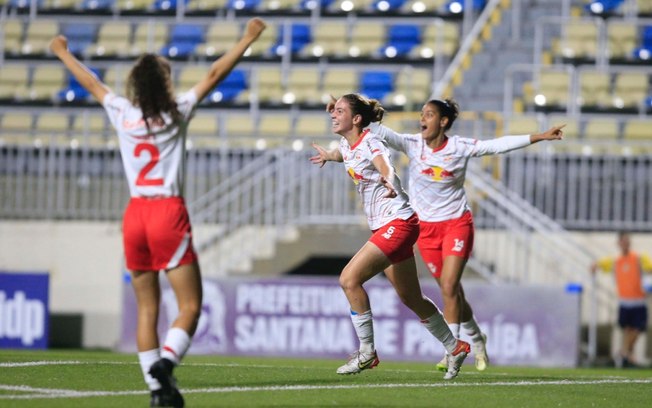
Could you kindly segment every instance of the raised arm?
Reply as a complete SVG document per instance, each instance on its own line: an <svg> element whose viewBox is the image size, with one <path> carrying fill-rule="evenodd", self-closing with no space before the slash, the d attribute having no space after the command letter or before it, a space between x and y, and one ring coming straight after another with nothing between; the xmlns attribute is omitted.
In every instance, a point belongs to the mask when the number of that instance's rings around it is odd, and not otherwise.
<svg viewBox="0 0 652 408"><path fill-rule="evenodd" d="M536 143L540 141L551 140L561 140L563 137L563 133L562 129L566 126L564 125L553 127L542 133L530 135L530 141L532 144Z"/></svg>
<svg viewBox="0 0 652 408"><path fill-rule="evenodd" d="M112 91L105 85L95 74L82 63L68 50L66 37L59 35L51 40L49 47L55 56L61 60L66 67L83 87L101 104L106 94Z"/></svg>
<svg viewBox="0 0 652 408"><path fill-rule="evenodd" d="M245 32L242 37L228 52L223 55L212 64L207 75L196 84L193 88L197 96L197 100L200 101L221 81L228 75L238 62L250 45L257 40L266 27L265 22L261 19L256 17L249 20L246 26Z"/></svg>

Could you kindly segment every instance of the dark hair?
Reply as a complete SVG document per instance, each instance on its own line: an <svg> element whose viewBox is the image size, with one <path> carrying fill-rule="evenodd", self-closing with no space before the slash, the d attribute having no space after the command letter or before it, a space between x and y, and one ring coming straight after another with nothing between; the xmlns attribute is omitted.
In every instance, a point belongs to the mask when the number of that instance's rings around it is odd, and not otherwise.
<svg viewBox="0 0 652 408"><path fill-rule="evenodd" d="M156 121L161 119L161 113L169 113L175 121L180 117L172 88L170 63L167 60L154 54L147 53L141 56L136 62L131 70L127 80L126 89L127 98L140 108L143 114L143 119L149 131L150 124L150 120Z"/></svg>
<svg viewBox="0 0 652 408"><path fill-rule="evenodd" d="M445 117L448 118L448 122L444 129L445 130L449 130L452 126L454 122L457 118L459 114L459 106L456 101L452 99L448 99L442 100L438 99L434 99L427 102L427 103L437 107L441 117Z"/></svg>
<svg viewBox="0 0 652 408"><path fill-rule="evenodd" d="M366 127L373 122L379 122L382 120L385 111L380 102L375 99L370 99L358 94L347 94L342 96L348 103L354 116L360 114L362 118L362 128Z"/></svg>

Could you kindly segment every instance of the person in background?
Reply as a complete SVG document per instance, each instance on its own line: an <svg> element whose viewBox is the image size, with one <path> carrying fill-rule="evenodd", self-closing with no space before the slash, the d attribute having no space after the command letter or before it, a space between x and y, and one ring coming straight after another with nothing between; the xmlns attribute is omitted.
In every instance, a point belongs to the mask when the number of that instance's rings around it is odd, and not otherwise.
<svg viewBox="0 0 652 408"><path fill-rule="evenodd" d="M453 99L441 100L435 99L427 102L422 108L420 122L420 133L410 134L399 134L384 125L372 125L372 129L392 148L405 153L409 159L409 191L413 205L421 221L421 231L416 244L427 267L439 285L444 303L444 317L454 335L459 339L461 327L472 340L476 368L481 371L485 370L489 362L486 347L487 337L481 330L474 316L473 311L465 296L461 281L464 268L473 248L474 238L473 218L466 196L464 185L468 160L472 157L503 153L522 148L543 140L559 140L563 137L562 126L552 128L540 134L502 137L488 140L480 140L447 134L459 114L459 107ZM448 355L436 365L441 372L448 369Z"/></svg>
<svg viewBox="0 0 652 408"><path fill-rule="evenodd" d="M358 94L346 94L336 101L330 110L333 132L341 136L338 149L328 151L316 144L312 144L318 153L309 160L321 167L328 161L343 162L360 195L372 235L368 242L355 254L341 273L339 281L350 305L351 319L360 342L359 348L347 363L338 368L337 374L353 374L378 366L379 360L374 344L373 319L369 298L363 284L382 270L386 276L395 289L401 301L417 315L427 330L443 344L448 354L447 371L443 379L451 379L456 377L465 358L470 351L469 344L454 337L435 304L422 293L418 278L413 248L419 233L419 219L409 202L409 198L403 189L391 163L389 151L384 142L368 128L371 122L378 122L383 118L384 110L378 101L366 98Z"/></svg>
<svg viewBox="0 0 652 408"><path fill-rule="evenodd" d="M66 37L58 35L50 43L50 48L77 80L105 109L118 135L122 158L131 196L123 217L123 241L127 267L130 271L137 302L137 344L139 361L146 382L151 392L150 406L184 407L184 400L176 385L173 370L181 361L189 348L198 323L202 301L202 286L200 270L192 241L192 235L188 212L183 198L185 173L186 132L197 105L233 68L247 49L260 35L265 28L264 20L252 18L247 24L242 37L231 49L212 64L205 77L199 79L192 89L175 97L173 93L170 63L162 57L152 54L144 54L135 62L127 80L126 97L116 95L68 50ZM179 313L168 331L161 349L157 329L161 293L158 271L164 271L176 296Z"/></svg>
<svg viewBox="0 0 652 408"><path fill-rule="evenodd" d="M619 301L618 324L622 331L622 343L620 352L615 361L617 367L633 367L638 365L633 356L635 344L641 333L645 332L647 328L648 312L647 308L646 295L643 284L643 272L652 272L652 259L646 255L634 253L631 249L631 243L630 234L621 231L618 235L618 246L620 250L620 255L616 257L605 257L598 260L591 265L591 271L594 275L599 269L605 272L613 272Z"/></svg>

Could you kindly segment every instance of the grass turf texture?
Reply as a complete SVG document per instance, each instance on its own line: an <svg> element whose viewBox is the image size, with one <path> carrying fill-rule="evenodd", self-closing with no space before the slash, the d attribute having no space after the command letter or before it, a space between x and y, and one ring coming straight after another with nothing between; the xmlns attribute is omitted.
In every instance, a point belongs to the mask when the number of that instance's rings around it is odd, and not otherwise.
<svg viewBox="0 0 652 408"><path fill-rule="evenodd" d="M308 407L312 406L387 407L552 407L649 407L652 400L652 370L582 369L557 369L490 366L484 373L477 372L472 365L465 365L457 379L444 382L443 373L435 371L435 363L404 363L381 361L380 367L350 376L335 375L336 368L345 361L266 358L250 358L215 356L188 356L175 372L188 407ZM135 355L93 351L32 351L0 350L0 407L148 407L149 399Z"/></svg>

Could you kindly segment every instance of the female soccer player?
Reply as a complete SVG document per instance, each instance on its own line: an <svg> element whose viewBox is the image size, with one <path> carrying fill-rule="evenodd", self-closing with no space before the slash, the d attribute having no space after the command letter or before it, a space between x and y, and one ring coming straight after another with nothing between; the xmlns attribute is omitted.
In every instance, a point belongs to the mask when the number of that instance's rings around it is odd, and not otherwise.
<svg viewBox="0 0 652 408"><path fill-rule="evenodd" d="M378 122L383 118L384 110L378 101L355 94L348 94L341 97L330 110L333 132L342 136L338 149L327 151L314 143L318 154L309 159L315 164L322 166L328 161L343 162L359 193L373 234L369 240L353 257L341 273L339 281L350 304L351 318L360 343L359 349L346 364L338 368L337 374L352 374L375 367L379 361L374 345L371 305L363 284L383 270L404 304L417 314L428 331L442 342L448 354L447 372L443 378L450 379L456 377L465 358L470 351L469 344L454 337L435 304L421 293L412 246L419 235L419 220L411 206L391 163L388 149L379 137L367 128L371 122Z"/></svg>
<svg viewBox="0 0 652 408"><path fill-rule="evenodd" d="M559 140L563 137L562 126L553 128L539 134L516 136L507 136L490 140L476 140L455 135L449 137L446 133L459 115L458 103L448 100L430 100L422 108L420 123L421 133L413 134L399 134L382 125L372 128L389 146L406 154L409 159L409 181L412 203L421 221L421 230L417 243L421 255L429 270L440 286L444 305L444 317L454 335L459 338L460 325L473 341L473 349L476 368L482 372L489 362L485 345L486 339L475 320L472 309L465 297L461 282L462 272L472 250L474 238L473 218L465 195L464 184L468 160L472 157L502 153L525 147L543 140ZM437 366L442 371L447 371L448 357L444 358Z"/></svg>
<svg viewBox="0 0 652 408"><path fill-rule="evenodd" d="M58 36L51 41L50 48L80 83L105 109L118 135L122 159L130 190L131 197L123 218L123 240L127 267L131 272L138 308L137 325L137 343L139 360L145 380L151 392L151 406L166 406L183 407L184 401L176 386L172 372L184 356L189 347L199 319L202 301L202 283L197 257L193 247L189 217L183 198L185 167L185 144L187 127L197 105L233 68L247 49L260 35L266 25L260 18L251 18L241 39L225 54L213 63L205 77L200 79L192 89L176 97L173 93L169 61L159 56L147 53L137 60L128 77L126 98L116 95L68 51L66 37ZM157 331L160 297L159 270L164 270L177 299L179 313L168 332L161 351Z"/></svg>

